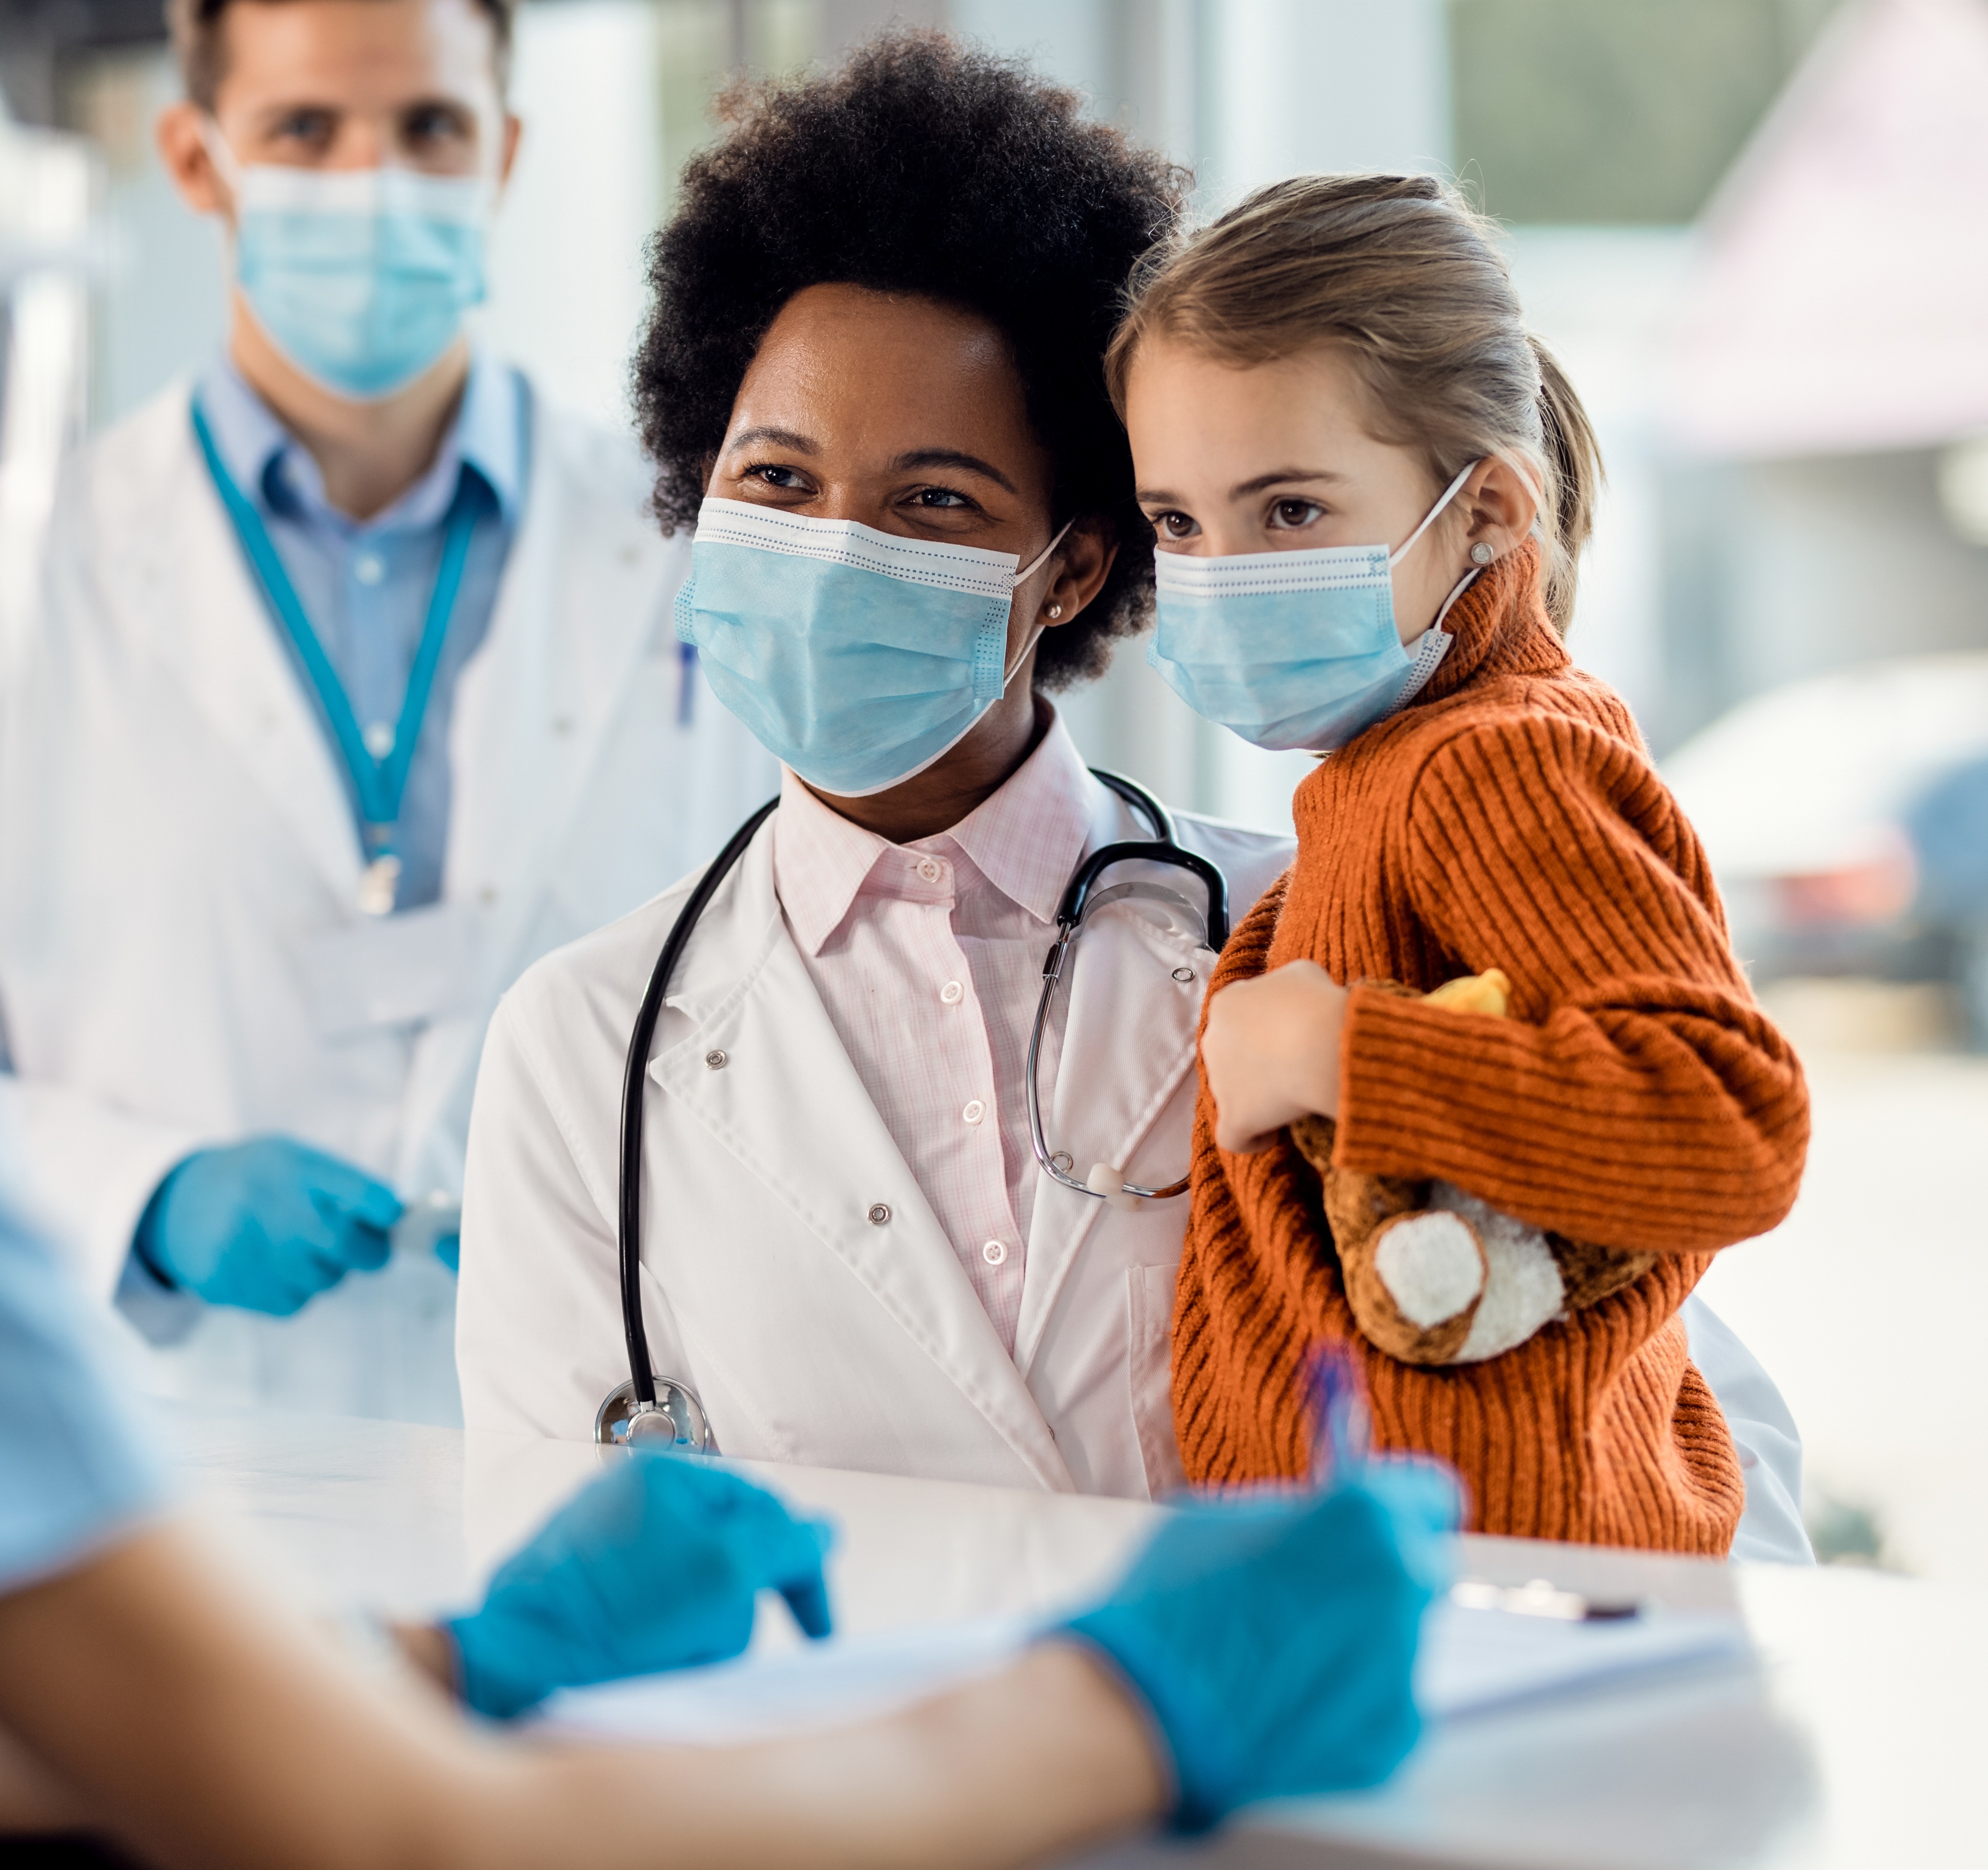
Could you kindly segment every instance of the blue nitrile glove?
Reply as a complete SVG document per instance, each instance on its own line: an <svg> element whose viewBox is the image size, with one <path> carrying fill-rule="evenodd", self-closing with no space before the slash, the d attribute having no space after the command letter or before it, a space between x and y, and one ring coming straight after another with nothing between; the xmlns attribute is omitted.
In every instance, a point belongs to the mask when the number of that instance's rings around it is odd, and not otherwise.
<svg viewBox="0 0 1988 1870"><path fill-rule="evenodd" d="M176 1165L156 1188L138 1224L133 1244L140 1260L166 1283L191 1291L209 1303L288 1317L353 1270L377 1270L390 1256L389 1233L403 1206L391 1189L332 1155L282 1137L272 1136L194 1152Z"/></svg>
<svg viewBox="0 0 1988 1870"><path fill-rule="evenodd" d="M434 1250L435 1256L452 1273L460 1274L460 1233L452 1232L438 1237L434 1243Z"/></svg>
<svg viewBox="0 0 1988 1870"><path fill-rule="evenodd" d="M1459 1494L1447 1473L1427 1463L1369 1463L1320 1495L1199 1496L1159 1530L1107 1601L1063 1627L1104 1652L1148 1708L1172 1764L1178 1797L1171 1821L1181 1831L1204 1831L1243 1802L1371 1785L1383 1779L1411 1749L1419 1730L1410 1680L1423 1609L1447 1581Z"/></svg>
<svg viewBox="0 0 1988 1870"><path fill-rule="evenodd" d="M822 1562L833 1537L826 1523L796 1517L772 1494L698 1458L634 1449L560 1510L496 1572L481 1609L447 1625L457 1648L462 1699L482 1713L502 1719L526 1709L555 1689L726 1659L742 1652L750 1638L757 1592L777 1589L810 1637L827 1636L832 1624Z"/></svg>

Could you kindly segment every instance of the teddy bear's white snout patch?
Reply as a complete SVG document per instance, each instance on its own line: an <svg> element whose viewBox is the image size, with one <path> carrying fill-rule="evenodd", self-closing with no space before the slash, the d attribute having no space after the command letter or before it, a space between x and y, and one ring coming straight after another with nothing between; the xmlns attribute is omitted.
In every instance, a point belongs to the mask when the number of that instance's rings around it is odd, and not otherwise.
<svg viewBox="0 0 1988 1870"><path fill-rule="evenodd" d="M1516 1347L1560 1314L1564 1291L1559 1268L1544 1235L1539 1229L1503 1213L1469 1192L1440 1181L1431 1184L1431 1209L1466 1217L1483 1246L1488 1270L1484 1295L1466 1340L1455 1357L1457 1362L1480 1361Z"/></svg>
<svg viewBox="0 0 1988 1870"><path fill-rule="evenodd" d="M1476 1239L1469 1225L1452 1212L1435 1211L1410 1215L1386 1229L1375 1247L1374 1267L1401 1314L1419 1328L1428 1329L1458 1315L1476 1299L1484 1282L1485 1266Z"/></svg>

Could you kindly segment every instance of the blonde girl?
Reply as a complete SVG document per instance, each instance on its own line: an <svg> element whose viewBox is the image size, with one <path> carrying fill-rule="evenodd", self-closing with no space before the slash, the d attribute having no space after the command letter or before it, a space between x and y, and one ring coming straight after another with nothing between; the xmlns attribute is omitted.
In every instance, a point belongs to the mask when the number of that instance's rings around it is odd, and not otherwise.
<svg viewBox="0 0 1988 1870"><path fill-rule="evenodd" d="M1748 992L1698 840L1655 772L1622 701L1570 664L1563 643L1600 470L1591 431L1571 387L1531 337L1489 228L1444 184L1422 177L1301 178L1266 190L1147 267L1109 356L1110 381L1132 437L1140 499L1160 546L1156 665L1192 706L1260 744L1326 755L1297 793L1297 861L1234 935L1210 989L1190 1226L1177 1299L1173 1394L1190 1476L1228 1480L1302 1473L1310 1447L1302 1371L1322 1341L1360 1347L1379 1443L1440 1455L1463 1473L1483 1530L1709 1553L1729 1548L1745 1494L1725 1419L1689 1358L1677 1310L1718 1249L1774 1226L1794 1200L1807 1148L1807 1094L1797 1060ZM1479 1361L1422 1365L1388 1357L1357 1331L1314 1172L1287 1126L1330 1119L1330 1170L1445 1184L1544 1235L1654 1258L1614 1294ZM1428 1003L1413 996L1495 968L1510 979L1510 1018Z"/></svg>

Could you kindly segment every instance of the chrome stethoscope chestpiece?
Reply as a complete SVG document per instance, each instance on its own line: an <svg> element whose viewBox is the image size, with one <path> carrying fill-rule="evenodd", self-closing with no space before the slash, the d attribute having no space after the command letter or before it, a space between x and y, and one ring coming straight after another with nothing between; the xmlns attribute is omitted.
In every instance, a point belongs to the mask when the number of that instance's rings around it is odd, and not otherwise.
<svg viewBox="0 0 1988 1870"><path fill-rule="evenodd" d="M710 1451L710 1432L705 1412L696 1394L685 1385L659 1376L652 1378L655 1399L652 1404L637 1401L632 1378L617 1386L601 1404L595 1423L595 1441L601 1446L679 1450L702 1455Z"/></svg>

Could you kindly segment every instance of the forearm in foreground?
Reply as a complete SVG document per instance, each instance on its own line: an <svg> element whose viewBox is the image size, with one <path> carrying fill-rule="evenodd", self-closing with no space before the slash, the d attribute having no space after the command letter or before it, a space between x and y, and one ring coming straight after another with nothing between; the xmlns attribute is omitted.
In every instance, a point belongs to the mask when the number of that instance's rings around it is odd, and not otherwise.
<svg viewBox="0 0 1988 1870"><path fill-rule="evenodd" d="M992 1870L1158 1818L1166 1792L1144 1723L1126 1696L1079 1650L1048 1645L997 1676L891 1719L807 1738L726 1750L536 1747L478 1733L413 1682L397 1692L360 1677L327 1645L225 1577L184 1532L166 1526L140 1534L60 1577L0 1601L0 1723L79 1798L98 1824L153 1861L220 1870L391 1870L392 1866L726 1866L950 1864Z"/></svg>

